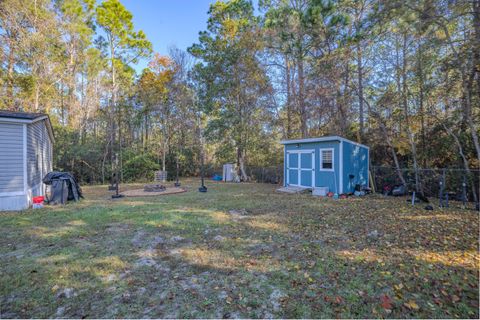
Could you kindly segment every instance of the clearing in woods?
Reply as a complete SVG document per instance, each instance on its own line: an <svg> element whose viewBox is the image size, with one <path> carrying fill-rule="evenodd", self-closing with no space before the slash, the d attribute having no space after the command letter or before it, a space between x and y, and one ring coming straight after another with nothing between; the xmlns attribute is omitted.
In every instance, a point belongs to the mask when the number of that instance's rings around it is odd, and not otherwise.
<svg viewBox="0 0 480 320"><path fill-rule="evenodd" d="M479 217L476 211L451 208L426 212L421 205L411 208L404 199L385 198L377 195L345 200L320 199L307 195L277 194L273 185L208 183L209 191L205 195L197 192L198 180L191 180L184 183L190 190L186 193L156 197L110 200L105 186L84 187L86 199L77 204L15 213L0 213L0 317L135 318L139 317L242 318L272 317L293 318L339 317L446 318L478 318L479 253L478 249ZM138 185L124 185L123 190L142 187Z"/></svg>

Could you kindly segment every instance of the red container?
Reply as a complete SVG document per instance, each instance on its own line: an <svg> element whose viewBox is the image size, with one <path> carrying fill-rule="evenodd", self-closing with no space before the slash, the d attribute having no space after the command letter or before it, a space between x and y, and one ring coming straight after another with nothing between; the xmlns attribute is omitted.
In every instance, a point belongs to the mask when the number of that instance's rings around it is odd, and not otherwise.
<svg viewBox="0 0 480 320"><path fill-rule="evenodd" d="M33 197L33 203L36 204L43 204L44 200L44 196L35 196L37 197Z"/></svg>

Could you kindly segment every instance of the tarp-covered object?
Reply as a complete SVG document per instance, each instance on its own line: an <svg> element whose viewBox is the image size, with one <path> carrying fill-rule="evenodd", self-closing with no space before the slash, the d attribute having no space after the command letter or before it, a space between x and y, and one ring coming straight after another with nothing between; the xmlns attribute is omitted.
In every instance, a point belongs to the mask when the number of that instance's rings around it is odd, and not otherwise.
<svg viewBox="0 0 480 320"><path fill-rule="evenodd" d="M72 200L77 201L81 198L83 198L82 191L78 183L72 174L68 172L50 172L43 178L43 182L47 185L51 185L51 194L48 200L49 203L59 203L64 204L68 200Z"/></svg>

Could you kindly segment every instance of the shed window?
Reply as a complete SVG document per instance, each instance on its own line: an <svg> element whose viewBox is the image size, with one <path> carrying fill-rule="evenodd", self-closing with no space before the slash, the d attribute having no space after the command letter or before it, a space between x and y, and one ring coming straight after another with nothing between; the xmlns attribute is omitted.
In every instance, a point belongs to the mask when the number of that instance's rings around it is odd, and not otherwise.
<svg viewBox="0 0 480 320"><path fill-rule="evenodd" d="M321 152L321 169L324 170L333 170L333 149L322 149Z"/></svg>

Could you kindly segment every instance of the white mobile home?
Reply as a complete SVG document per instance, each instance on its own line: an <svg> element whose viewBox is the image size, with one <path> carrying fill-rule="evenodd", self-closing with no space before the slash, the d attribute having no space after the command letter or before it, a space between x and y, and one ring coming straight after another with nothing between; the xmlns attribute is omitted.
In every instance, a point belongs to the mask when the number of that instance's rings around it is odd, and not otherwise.
<svg viewBox="0 0 480 320"><path fill-rule="evenodd" d="M51 124L49 118L46 114L16 112L0 110L0 211L5 210L22 210L27 208L31 205L33 196L44 195L45 189L42 180L45 175L52 170L54 136Z"/></svg>

